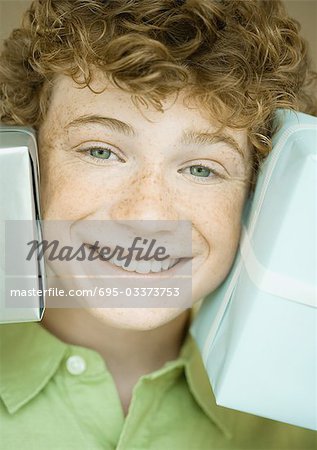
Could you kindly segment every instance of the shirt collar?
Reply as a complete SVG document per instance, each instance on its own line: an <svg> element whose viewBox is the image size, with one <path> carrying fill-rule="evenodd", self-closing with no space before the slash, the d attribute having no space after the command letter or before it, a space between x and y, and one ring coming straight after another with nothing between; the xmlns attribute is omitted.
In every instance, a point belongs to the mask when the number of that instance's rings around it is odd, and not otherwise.
<svg viewBox="0 0 317 450"><path fill-rule="evenodd" d="M185 362L185 372L189 388L196 401L205 413L224 433L229 440L232 436L232 424L231 422L232 416L229 409L217 405L213 391L205 368L202 359L201 355L194 338L189 332L180 354L180 358L183 358Z"/></svg>
<svg viewBox="0 0 317 450"><path fill-rule="evenodd" d="M8 324L0 324L0 395L8 410L12 414L34 397L42 390L57 370L64 355L67 350L67 344L61 341L37 323L31 322L26 323Z"/></svg>
<svg viewBox="0 0 317 450"><path fill-rule="evenodd" d="M38 394L45 386L58 369L67 351L69 346L36 322L7 324L0 325L0 395L10 414L12 414ZM157 378L180 367L184 370L189 389L196 401L209 419L224 432L229 439L232 435L230 429L230 416L228 409L216 405L215 398L198 348L192 335L188 333L184 342L178 359L168 362L160 369L145 377L152 378ZM196 312L192 311L191 319L192 321ZM23 376L23 383L20 382Z"/></svg>

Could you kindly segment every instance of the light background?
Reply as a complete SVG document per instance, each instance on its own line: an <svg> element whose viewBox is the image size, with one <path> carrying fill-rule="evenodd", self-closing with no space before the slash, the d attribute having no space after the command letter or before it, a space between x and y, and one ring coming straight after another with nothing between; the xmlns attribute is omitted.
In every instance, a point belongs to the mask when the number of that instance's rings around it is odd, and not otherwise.
<svg viewBox="0 0 317 450"><path fill-rule="evenodd" d="M302 34L304 38L308 40L315 71L317 68L317 0L283 0L290 15L298 20L302 26ZM16 26L18 27L23 13L32 2L29 0L0 0L0 48L2 42Z"/></svg>

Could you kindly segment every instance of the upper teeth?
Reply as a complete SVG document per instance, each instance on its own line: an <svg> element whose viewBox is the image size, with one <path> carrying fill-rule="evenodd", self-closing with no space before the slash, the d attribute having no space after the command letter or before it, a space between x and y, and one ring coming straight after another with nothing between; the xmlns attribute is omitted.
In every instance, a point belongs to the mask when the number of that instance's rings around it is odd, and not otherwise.
<svg viewBox="0 0 317 450"><path fill-rule="evenodd" d="M138 273L142 273L144 274L152 272L159 272L167 270L179 262L179 259L169 258L163 261L151 260L153 261L139 261L132 259L128 266L124 266L126 259L119 261L116 257L109 259L109 262L125 270L130 271L134 271Z"/></svg>

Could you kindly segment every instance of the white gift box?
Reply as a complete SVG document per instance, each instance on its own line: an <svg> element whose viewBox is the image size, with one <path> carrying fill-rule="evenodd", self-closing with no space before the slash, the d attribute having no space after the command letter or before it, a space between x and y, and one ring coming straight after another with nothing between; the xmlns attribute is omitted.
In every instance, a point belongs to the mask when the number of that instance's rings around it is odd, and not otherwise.
<svg viewBox="0 0 317 450"><path fill-rule="evenodd" d="M229 274L217 290L205 298L191 328L191 332L198 344L218 405L311 429L317 429L317 310L316 306L317 292L316 242L317 234L316 194L317 184L317 117L287 110L277 110L275 120L282 120L282 127L273 137L273 149L261 168L254 195L246 204L242 221L242 230L239 248Z"/></svg>
<svg viewBox="0 0 317 450"><path fill-rule="evenodd" d="M25 255L21 250L20 242L31 240L41 240L41 229L40 225L38 189L39 178L37 148L34 129L26 127L10 126L0 124L0 131L0 323L35 321L41 320L44 310L44 295L35 295L24 297L9 295L11 288L18 290L22 288L29 292L34 289L38 292L45 290L45 274L43 261L34 261L26 263ZM18 229L16 237L13 233Z"/></svg>

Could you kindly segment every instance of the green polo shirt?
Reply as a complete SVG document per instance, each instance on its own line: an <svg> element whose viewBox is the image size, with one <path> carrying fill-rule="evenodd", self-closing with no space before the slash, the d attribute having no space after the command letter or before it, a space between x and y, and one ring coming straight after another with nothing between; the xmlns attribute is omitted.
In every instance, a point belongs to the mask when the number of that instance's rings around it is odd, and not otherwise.
<svg viewBox="0 0 317 450"><path fill-rule="evenodd" d="M134 389L128 415L124 417L116 386L104 360L98 352L84 347L66 344L37 323L0 324L1 353L0 390L0 446L1 450L161 450L216 450L220 449L277 450L284 449L311 450L316 449L316 433L311 431L217 406L199 353L193 338L188 334L178 359L167 363L157 371L141 377Z"/></svg>

